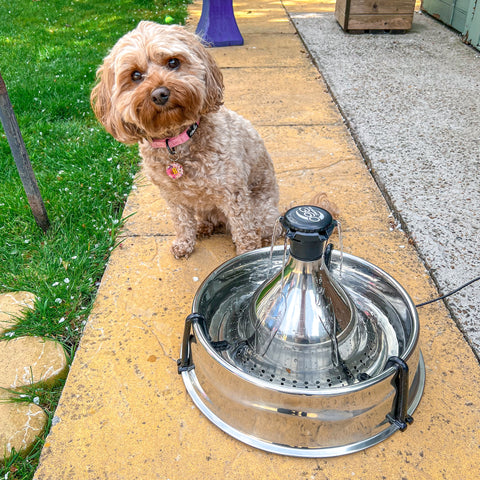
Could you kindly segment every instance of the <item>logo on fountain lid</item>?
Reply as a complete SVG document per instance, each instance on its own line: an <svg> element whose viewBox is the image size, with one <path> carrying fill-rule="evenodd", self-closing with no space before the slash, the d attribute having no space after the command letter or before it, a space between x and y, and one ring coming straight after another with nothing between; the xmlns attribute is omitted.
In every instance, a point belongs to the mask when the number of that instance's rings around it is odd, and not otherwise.
<svg viewBox="0 0 480 480"><path fill-rule="evenodd" d="M321 209L310 206L301 206L296 209L294 213L300 218L307 221L317 223L323 221L325 218L325 216Z"/></svg>

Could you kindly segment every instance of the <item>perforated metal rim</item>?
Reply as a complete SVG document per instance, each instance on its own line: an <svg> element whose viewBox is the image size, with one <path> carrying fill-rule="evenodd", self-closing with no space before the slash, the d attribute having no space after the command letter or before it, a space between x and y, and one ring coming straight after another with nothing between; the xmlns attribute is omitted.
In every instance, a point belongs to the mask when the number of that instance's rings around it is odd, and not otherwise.
<svg viewBox="0 0 480 480"><path fill-rule="evenodd" d="M316 389L348 386L359 381L358 376L365 372L377 362L381 353L382 343L382 338L377 337L373 329L367 327L365 347L353 358L349 359L348 366L349 372L343 372L340 376L337 369L328 367L298 374L272 364L266 359L253 353L243 354L245 350L249 351L248 345L244 345L230 355L224 351L221 355L229 362L252 377L267 381L272 384L294 388ZM314 355L317 350L314 345L310 350L309 355ZM239 329L232 321L229 330ZM364 380L369 377L364 375ZM379 330L377 334L383 332Z"/></svg>

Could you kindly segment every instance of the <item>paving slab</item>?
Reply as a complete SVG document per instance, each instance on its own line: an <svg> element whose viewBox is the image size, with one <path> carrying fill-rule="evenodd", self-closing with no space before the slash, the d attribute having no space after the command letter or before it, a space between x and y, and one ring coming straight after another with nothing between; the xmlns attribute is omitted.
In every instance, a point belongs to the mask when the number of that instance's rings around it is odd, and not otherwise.
<svg viewBox="0 0 480 480"><path fill-rule="evenodd" d="M168 250L174 234L163 203L156 195L155 188L139 176L124 213L129 215L121 247L113 251L73 364L36 472L36 480L145 479L299 479L436 479L471 478L480 463L480 401L480 368L475 356L443 304L436 303L420 309L420 345L425 358L427 378L423 398L414 416L415 420L404 433L398 432L378 445L358 453L331 459L292 458L263 452L231 438L208 421L193 404L184 387L176 366L186 316L200 283L215 268L235 254L231 239L223 234L200 240L189 259L175 260ZM384 268L402 284L416 302L438 294L414 246L402 230L396 228L392 214L334 105L314 65L305 60L301 40L285 28L286 12L279 2L262 0L236 5L237 20L245 39L245 47L217 49L214 55L226 59L229 51L253 48L260 37L267 52L265 40L271 38L271 51L290 48L286 55L303 59L291 81L295 88L282 97L294 115L285 107L281 115L272 115L271 103L281 104L276 89L285 73L285 66L269 68L269 75L249 63L248 54L243 66L225 69L227 106L238 106L264 135L278 173L282 203L297 202L322 187L341 208L340 220L345 227L344 249ZM245 74L262 79L262 96L249 91ZM268 24L267 34L262 29L262 22L248 23L256 11ZM313 105L307 105L299 92L305 92ZM300 155L313 163L302 167ZM277 23L284 35L273 33Z"/></svg>
<svg viewBox="0 0 480 480"><path fill-rule="evenodd" d="M321 84L319 78L309 75L304 69L283 67L277 68L266 68L261 67L248 67L240 69L227 69L223 71L226 89L236 92L234 97L228 93L224 104L249 119L257 119L262 118L263 122L270 125L306 125L327 124L341 121L328 93ZM274 85L270 83L272 75L276 75ZM300 79L302 83L302 89L298 88ZM320 101L323 95L325 102ZM258 123L254 120L254 124Z"/></svg>

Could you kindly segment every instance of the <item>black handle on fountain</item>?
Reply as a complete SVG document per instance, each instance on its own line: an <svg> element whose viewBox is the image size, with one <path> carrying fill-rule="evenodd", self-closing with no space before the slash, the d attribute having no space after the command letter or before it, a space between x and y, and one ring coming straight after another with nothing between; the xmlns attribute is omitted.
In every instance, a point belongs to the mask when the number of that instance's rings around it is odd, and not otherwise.
<svg viewBox="0 0 480 480"><path fill-rule="evenodd" d="M190 345L194 336L191 332L194 323L197 323L200 327L206 340L210 343L215 350L220 351L226 350L231 345L226 341L212 341L208 329L206 320L204 316L198 313L193 313L188 315L185 322L184 333L181 352L181 358L177 360L178 373L187 372L195 368L195 367L191 359L191 350Z"/></svg>
<svg viewBox="0 0 480 480"><path fill-rule="evenodd" d="M406 429L408 425L413 422L413 418L408 414L409 376L409 369L407 363L402 359L396 356L391 356L388 360L385 368L393 367L397 370L393 381L396 391L396 395L394 400L393 411L389 414L387 414L387 418L391 424L397 426L402 432Z"/></svg>
<svg viewBox="0 0 480 480"><path fill-rule="evenodd" d="M320 259L323 254L325 241L327 241L337 224L329 212L319 207L308 205L304 205L295 207L287 211L284 216L280 218L280 222L286 230L286 235L290 242L290 254L295 258L302 261L312 261Z"/></svg>

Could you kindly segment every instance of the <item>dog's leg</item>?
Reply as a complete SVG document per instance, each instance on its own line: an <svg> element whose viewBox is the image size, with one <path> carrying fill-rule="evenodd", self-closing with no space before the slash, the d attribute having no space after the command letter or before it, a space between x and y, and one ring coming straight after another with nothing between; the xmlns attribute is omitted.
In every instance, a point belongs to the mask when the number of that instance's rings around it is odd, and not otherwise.
<svg viewBox="0 0 480 480"><path fill-rule="evenodd" d="M241 254L261 247L261 230L255 217L256 213L253 210L249 198L248 192L237 193L234 197L230 197L224 202L223 207L224 212L228 220L228 225L232 235L232 239L236 246L236 253Z"/></svg>
<svg viewBox="0 0 480 480"><path fill-rule="evenodd" d="M257 249L262 247L262 239L259 230L252 231L241 226L235 226L231 223L232 240L235 243L237 255Z"/></svg>
<svg viewBox="0 0 480 480"><path fill-rule="evenodd" d="M275 174L269 157L266 151L264 151L264 156L258 155L258 158L262 159L261 163L266 167L256 170L256 175L254 181L251 181L249 187L251 191L251 197L253 205L253 209L261 238L261 246L269 246L272 241L273 231L276 226L275 236L278 237L281 233L282 228L276 222L280 215L278 208L279 195L278 186L275 179Z"/></svg>
<svg viewBox="0 0 480 480"><path fill-rule="evenodd" d="M171 246L171 250L176 259L177 258L188 257L193 251L196 243L197 225L194 212L182 205L174 205L170 204L171 215L176 233L176 237Z"/></svg>

